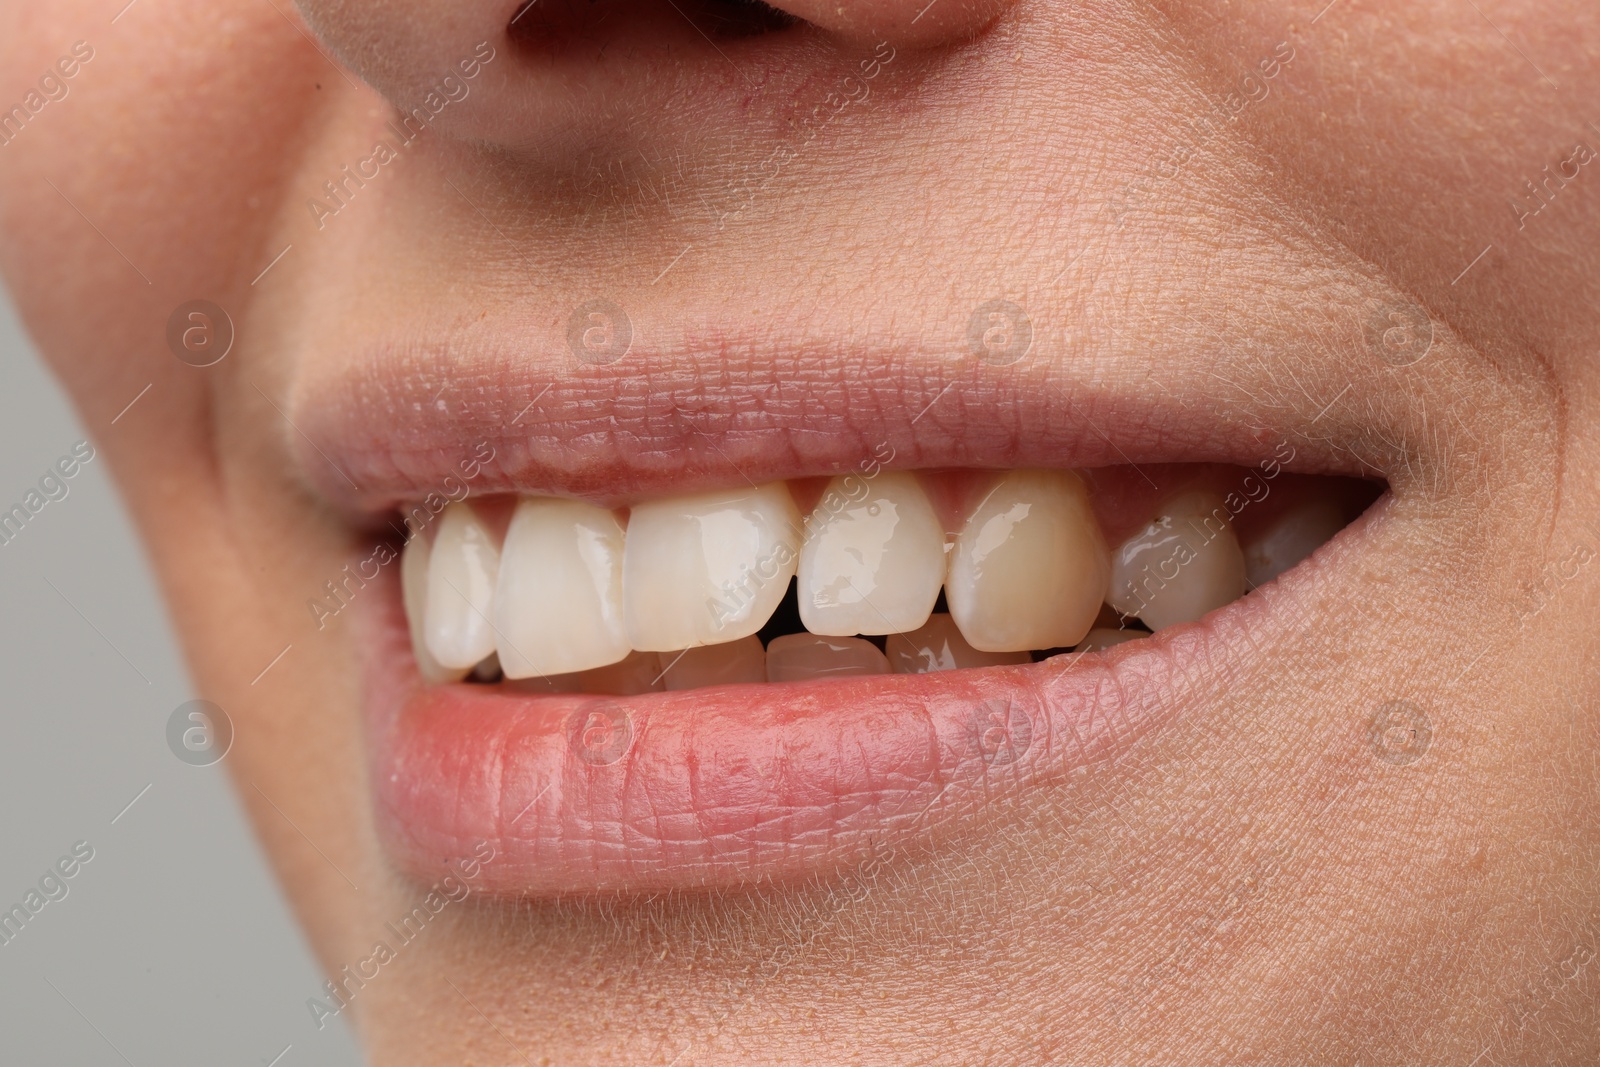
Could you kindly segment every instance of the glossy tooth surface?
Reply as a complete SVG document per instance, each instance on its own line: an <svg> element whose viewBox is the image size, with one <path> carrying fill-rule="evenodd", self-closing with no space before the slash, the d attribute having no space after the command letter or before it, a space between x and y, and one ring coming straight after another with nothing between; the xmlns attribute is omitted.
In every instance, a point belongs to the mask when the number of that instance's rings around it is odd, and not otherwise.
<svg viewBox="0 0 1600 1067"><path fill-rule="evenodd" d="M811 517L798 565L799 612L805 628L813 634L838 636L890 634L914 630L928 620L946 573L945 540L942 526L915 476L901 472L884 472L869 480L854 474L831 481Z"/></svg>
<svg viewBox="0 0 1600 1067"><path fill-rule="evenodd" d="M1076 652L1098 651L1131 641L1150 636L1141 630L1123 630L1098 627L1090 630L1076 648Z"/></svg>
<svg viewBox="0 0 1600 1067"><path fill-rule="evenodd" d="M664 688L673 691L701 688L711 686L762 682L766 681L766 662L764 649L758 637L751 635L731 642L652 654L658 658L657 673L663 673Z"/></svg>
<svg viewBox="0 0 1600 1067"><path fill-rule="evenodd" d="M502 669L508 679L580 672L618 662L632 651L624 635L621 590L625 534L612 512L583 502L530 497L519 502L511 519L501 551L493 614L495 635Z"/></svg>
<svg viewBox="0 0 1600 1067"><path fill-rule="evenodd" d="M1194 620L1240 597L1246 590L1244 560L1221 495L1203 490L1184 493L1165 504L1154 521L1119 546L1113 555L1111 591L1108 602L1124 615L1138 617L1153 630Z"/></svg>
<svg viewBox="0 0 1600 1067"><path fill-rule="evenodd" d="M925 625L912 632L889 635L886 642L886 655L894 674L918 674L974 667L1031 663L1031 656L1026 652L984 652L973 648L964 638L949 615L941 613L931 616Z"/></svg>
<svg viewBox="0 0 1600 1067"><path fill-rule="evenodd" d="M1246 580L1250 588L1258 587L1299 563L1336 534L1345 524L1342 509L1332 500L1310 500L1297 505L1282 516L1253 541L1243 547Z"/></svg>
<svg viewBox="0 0 1600 1067"><path fill-rule="evenodd" d="M1072 646L1091 628L1106 592L1109 568L1107 551L1082 480L1070 471L1023 470L1005 474L970 514L956 542L945 590L951 615L968 643L977 650L998 652Z"/></svg>
<svg viewBox="0 0 1600 1067"><path fill-rule="evenodd" d="M632 652L624 659L616 663L583 672L578 677L579 686L584 693L619 695L633 695L664 690L659 653Z"/></svg>
<svg viewBox="0 0 1600 1067"><path fill-rule="evenodd" d="M427 648L424 638L430 546L426 538L418 534L405 544L402 551L401 572L403 606L406 614L414 657L420 675L426 682L435 683L459 680L466 670L442 667Z"/></svg>
<svg viewBox="0 0 1600 1067"><path fill-rule="evenodd" d="M861 638L820 636L807 633L795 633L774 638L768 645L766 652L766 679L770 682L790 682L826 678L884 674L889 673L889 665L883 653L872 643Z"/></svg>
<svg viewBox="0 0 1600 1067"><path fill-rule="evenodd" d="M786 486L779 482L762 486L645 503L633 508L629 519L623 569L623 596L626 639L632 648L647 651L667 651L733 641L758 632L781 601L797 565L800 517Z"/></svg>
<svg viewBox="0 0 1600 1067"><path fill-rule="evenodd" d="M468 505L454 502L443 510L429 558L427 592L424 616L425 639L428 650L443 667L469 669L495 651L495 636L491 623L499 554L489 530Z"/></svg>

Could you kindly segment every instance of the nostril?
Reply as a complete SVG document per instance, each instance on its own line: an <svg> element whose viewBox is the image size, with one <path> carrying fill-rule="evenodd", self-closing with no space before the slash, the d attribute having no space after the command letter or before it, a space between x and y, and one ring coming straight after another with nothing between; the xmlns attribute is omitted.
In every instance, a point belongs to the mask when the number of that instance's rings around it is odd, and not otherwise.
<svg viewBox="0 0 1600 1067"><path fill-rule="evenodd" d="M759 0L529 0L520 7L507 25L508 38L522 46L550 50L581 41L593 41L654 25L683 28L690 26L709 39L747 38L788 29L804 20Z"/></svg>

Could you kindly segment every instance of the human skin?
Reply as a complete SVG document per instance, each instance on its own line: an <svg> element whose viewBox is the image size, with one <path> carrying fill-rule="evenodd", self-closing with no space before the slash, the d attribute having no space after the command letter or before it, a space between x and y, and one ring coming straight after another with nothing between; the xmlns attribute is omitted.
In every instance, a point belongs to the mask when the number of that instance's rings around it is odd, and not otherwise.
<svg viewBox="0 0 1600 1067"><path fill-rule="evenodd" d="M1583 165L1536 216L1524 184L1600 138L1600 9L1579 0L1312 4L954 4L924 25L903 0L841 0L792 10L821 24L769 53L759 37L714 50L684 27L630 35L631 20L673 26L668 5L624 5L593 35L546 50L505 41L506 6L302 2L325 57L287 5L144 0L113 21L118 3L12 3L0 39L0 104L10 105L80 39L95 56L0 154L0 263L25 320L114 470L159 574L200 693L227 709L238 732L226 766L327 972L358 960L423 891L381 844L368 781L356 621L315 625L305 600L370 544L290 418L354 364L368 338L494 330L526 339L514 368L552 386L538 434L599 432L615 405L662 393L703 418L692 431L660 414L659 448L683 448L701 485L731 477L698 437L769 477L801 476L772 447L836 407L916 413L955 381L954 403L913 428L884 414L906 468L970 428L973 467L1013 467L1033 443L962 422L1005 375L1031 375L1107 423L1153 394L1296 448L1295 470L1383 477L1391 494L1327 553L1284 580L1294 599L1262 597L1244 654L1238 630L1161 638L1226 666L1181 675L1161 701L1161 727L1073 775L1006 790L960 824L810 880L645 896L485 899L454 909L360 992L349 1011L374 1063L1594 1063L1600 1056L1595 603L1600 506L1600 170ZM407 105L480 39L499 47L466 99L319 228L306 204L341 167L367 156L391 103ZM998 294L1025 306L1041 337L1023 364L974 372L965 334L972 309ZM576 367L565 340L570 309L610 293L636 323L637 350L607 368ZM175 360L164 339L172 309L199 296L224 306L238 329L229 357L203 371ZM788 123L823 101L880 39L899 43L871 93L802 141ZM1373 309L1422 307L1435 335L1422 359L1397 367L1367 341ZM1426 749L1396 756L1368 736L1377 708L1401 699L1422 710ZM1184 134L1286 42L1294 56L1214 136ZM488 399L473 375L415 356L454 419ZM529 489L617 497L662 485L659 471L604 491L570 466ZM1149 459L1254 461L1153 426ZM800 147L755 193L729 191L785 143Z"/></svg>

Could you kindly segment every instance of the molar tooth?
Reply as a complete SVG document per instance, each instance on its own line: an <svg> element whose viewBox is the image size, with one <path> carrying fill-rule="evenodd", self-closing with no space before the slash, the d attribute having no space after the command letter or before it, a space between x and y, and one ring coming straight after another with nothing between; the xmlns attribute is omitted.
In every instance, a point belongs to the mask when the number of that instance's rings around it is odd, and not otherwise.
<svg viewBox="0 0 1600 1067"><path fill-rule="evenodd" d="M946 573L945 540L941 523L913 474L886 472L865 480L856 475L832 479L813 514L798 564L799 613L805 628L813 634L839 636L890 634L914 630L928 620ZM851 498L851 481L865 489Z"/></svg>
<svg viewBox="0 0 1600 1067"><path fill-rule="evenodd" d="M763 486L643 503L631 509L623 565L623 601L626 638L631 647L645 651L667 651L731 641L757 633L781 602L796 568L801 518L784 483L770 483Z"/></svg>
<svg viewBox="0 0 1600 1067"><path fill-rule="evenodd" d="M425 608L427 602L430 544L421 533L417 533L403 546L401 566L402 596L414 657L420 676L426 681L432 683L456 681L465 675L466 668L455 669L443 667L428 650L425 638Z"/></svg>
<svg viewBox="0 0 1600 1067"><path fill-rule="evenodd" d="M1122 614L1139 618L1153 630L1193 620L1240 597L1246 591L1244 559L1231 526L1230 514L1221 496L1210 490L1197 490L1183 493L1162 506L1156 519L1121 545L1113 555L1111 592L1107 601Z"/></svg>
<svg viewBox="0 0 1600 1067"><path fill-rule="evenodd" d="M822 678L885 674L889 673L889 665L883 653L872 643L861 638L820 636L807 633L795 633L774 638L766 648L766 679L771 682L801 681Z"/></svg>
<svg viewBox="0 0 1600 1067"><path fill-rule="evenodd" d="M622 590L623 529L611 512L584 502L546 498L526 498L518 503L507 530L494 597L494 628L502 668L509 679L577 673L615 663L628 656L630 648L623 631Z"/></svg>
<svg viewBox="0 0 1600 1067"><path fill-rule="evenodd" d="M984 652L973 648L960 633L950 615L942 613L931 615L925 625L911 632L888 635L886 646L887 657L894 673L918 674L974 667L1023 664L1032 661L1028 652Z"/></svg>
<svg viewBox="0 0 1600 1067"><path fill-rule="evenodd" d="M1022 470L1005 474L971 513L957 539L945 589L951 615L968 643L978 651L1005 652L1074 645L1091 628L1105 594L1109 569L1107 551L1082 478L1070 471Z"/></svg>
<svg viewBox="0 0 1600 1067"><path fill-rule="evenodd" d="M1343 511L1334 500L1313 499L1301 502L1281 516L1264 532L1243 547L1246 581L1251 589L1262 585L1299 563L1336 534L1345 524Z"/></svg>
<svg viewBox="0 0 1600 1067"><path fill-rule="evenodd" d="M677 652L656 652L665 688L670 691L704 688L708 686L766 682L766 658L760 639L753 634L731 642L691 648Z"/></svg>
<svg viewBox="0 0 1600 1067"><path fill-rule="evenodd" d="M491 623L494 591L500 555L486 526L466 503L452 503L443 510L429 560L424 630L427 647L437 661L445 667L469 670L495 650L495 638Z"/></svg>

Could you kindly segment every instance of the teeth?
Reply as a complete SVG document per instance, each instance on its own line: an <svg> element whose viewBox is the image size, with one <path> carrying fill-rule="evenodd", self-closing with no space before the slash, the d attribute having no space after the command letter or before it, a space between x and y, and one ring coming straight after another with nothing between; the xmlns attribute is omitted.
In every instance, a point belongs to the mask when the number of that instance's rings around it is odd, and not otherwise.
<svg viewBox="0 0 1600 1067"><path fill-rule="evenodd" d="M973 648L964 638L949 614L933 614L924 626L911 632L890 635L887 639L887 658L894 673L917 674L976 667L1019 664L1032 662L1028 652L984 652Z"/></svg>
<svg viewBox="0 0 1600 1067"><path fill-rule="evenodd" d="M429 560L424 622L426 647L441 666L469 670L495 650L495 636L490 622L499 555L490 532L468 504L452 503L443 510Z"/></svg>
<svg viewBox="0 0 1600 1067"><path fill-rule="evenodd" d="M1070 472L1031 470L1006 473L971 514L957 539L945 591L953 619L970 645L981 651L999 652L1072 646L1091 628L1106 591L1109 567L1106 548L1081 478Z"/></svg>
<svg viewBox="0 0 1600 1067"><path fill-rule="evenodd" d="M1223 500L1216 492L1202 490L1185 493L1165 504L1154 521L1121 545L1113 555L1110 603L1124 615L1136 616L1153 630L1198 619L1210 611L1238 598L1246 591L1244 561Z"/></svg>
<svg viewBox="0 0 1600 1067"><path fill-rule="evenodd" d="M471 678L513 692L631 695L723 685L885 673L911 674L1028 663L1043 649L1101 650L1149 635L1117 627L1134 616L1154 630L1199 618L1292 567L1337 532L1345 517L1339 499L1298 498L1242 551L1221 494L1196 488L1167 501L1144 528L1108 553L1083 477L1071 471L1020 470L1008 472L890 472L833 478L804 526L785 483L640 503L623 523L609 510L581 502L529 497L484 512L496 526L509 513L502 546L479 511L463 502L446 506L430 539L415 536L403 547L400 581L418 672L429 684ZM774 637L764 649L758 637L796 578L800 620L809 631ZM942 583L950 613L933 615ZM985 491L975 506L960 510L973 488ZM886 637L884 652L859 634ZM946 544L952 516L960 532Z"/></svg>
<svg viewBox="0 0 1600 1067"><path fill-rule="evenodd" d="M420 675L427 682L436 683L460 680L466 669L453 669L442 667L429 651L423 638L425 609L427 599L430 545L420 533L411 538L402 549L401 573L403 606L408 622L414 658Z"/></svg>
<svg viewBox="0 0 1600 1067"><path fill-rule="evenodd" d="M730 642L687 649L680 652L664 652L652 654L658 658L658 673L664 672L663 681L667 690L674 691L721 685L762 682L766 681L766 655L758 637L751 635Z"/></svg>
<svg viewBox="0 0 1600 1067"><path fill-rule="evenodd" d="M812 515L807 539L801 549L798 570L799 613L805 628L813 634L841 636L860 634L880 635L915 630L929 618L945 576L945 538L941 524L915 476L894 471L867 480L855 475L832 480Z"/></svg>
<svg viewBox="0 0 1600 1067"><path fill-rule="evenodd" d="M1333 500L1307 500L1284 514L1260 537L1244 547L1245 575L1250 589L1266 583L1300 562L1333 537L1345 525L1342 510Z"/></svg>
<svg viewBox="0 0 1600 1067"><path fill-rule="evenodd" d="M622 569L626 638L633 648L645 651L665 651L728 642L756 633L780 604L797 564L800 518L786 485L775 483L756 488L644 503L631 510Z"/></svg>
<svg viewBox="0 0 1600 1067"><path fill-rule="evenodd" d="M1119 644L1149 636L1142 631L1134 630L1123 630L1097 627L1090 630L1076 648L1078 652L1103 650Z"/></svg>
<svg viewBox="0 0 1600 1067"><path fill-rule="evenodd" d="M580 688L584 693L619 695L631 695L664 690L659 653L632 652L624 659L616 663L583 672L578 678Z"/></svg>
<svg viewBox="0 0 1600 1067"><path fill-rule="evenodd" d="M869 641L851 637L824 637L803 632L774 638L768 645L766 655L766 679L770 682L789 682L831 677L889 674L889 665L883 653Z"/></svg>
<svg viewBox="0 0 1600 1067"><path fill-rule="evenodd" d="M527 497L518 504L506 533L494 595L494 629L501 666L508 679L581 672L622 661L631 650L623 630L622 591L623 529L610 511L581 502Z"/></svg>

